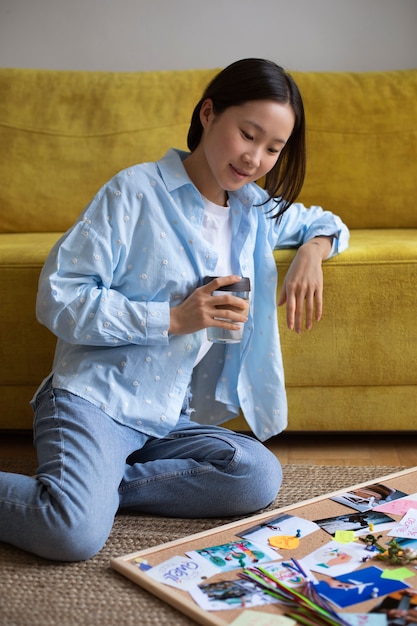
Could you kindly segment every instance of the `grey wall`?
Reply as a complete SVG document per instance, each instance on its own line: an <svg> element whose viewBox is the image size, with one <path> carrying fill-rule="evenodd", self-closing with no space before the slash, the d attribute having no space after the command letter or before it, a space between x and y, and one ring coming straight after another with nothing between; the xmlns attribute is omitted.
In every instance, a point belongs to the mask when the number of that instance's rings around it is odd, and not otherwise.
<svg viewBox="0 0 417 626"><path fill-rule="evenodd" d="M0 66L60 69L115 70L129 71L163 69L209 68L223 66L236 59L248 56L260 56L272 59L290 69L303 70L342 70L363 71L417 67L417 0L0 0Z"/></svg>

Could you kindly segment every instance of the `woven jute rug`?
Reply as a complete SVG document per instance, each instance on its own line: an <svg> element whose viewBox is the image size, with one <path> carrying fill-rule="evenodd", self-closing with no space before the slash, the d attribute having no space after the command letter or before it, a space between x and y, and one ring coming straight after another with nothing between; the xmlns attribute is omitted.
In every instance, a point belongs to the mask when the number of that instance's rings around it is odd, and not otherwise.
<svg viewBox="0 0 417 626"><path fill-rule="evenodd" d="M0 543L0 626L191 626L196 623L175 610L119 574L110 567L110 558L150 547L218 526L229 521L225 519L204 519L194 520L174 519L146 516L121 515L116 517L114 527L106 545L98 555L86 562L62 564L52 563L25 553L8 545ZM405 468L391 466L367 467L283 465L284 478L282 488L277 499L270 508L278 508L366 481L375 479ZM4 460L0 461L0 470L31 474L34 469L30 461Z"/></svg>

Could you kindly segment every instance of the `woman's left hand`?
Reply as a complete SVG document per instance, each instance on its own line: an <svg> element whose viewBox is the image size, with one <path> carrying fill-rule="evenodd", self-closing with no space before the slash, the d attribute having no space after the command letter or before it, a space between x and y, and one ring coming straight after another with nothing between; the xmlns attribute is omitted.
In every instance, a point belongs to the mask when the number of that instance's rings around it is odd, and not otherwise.
<svg viewBox="0 0 417 626"><path fill-rule="evenodd" d="M298 333L302 332L304 315L305 313L305 329L310 330L313 324L313 320L318 321L322 318L323 300L323 283L322 262L330 253L332 242L332 237L315 237L301 246L298 251L286 274L277 306L281 306L286 303L286 315L287 325L290 330L294 330Z"/></svg>

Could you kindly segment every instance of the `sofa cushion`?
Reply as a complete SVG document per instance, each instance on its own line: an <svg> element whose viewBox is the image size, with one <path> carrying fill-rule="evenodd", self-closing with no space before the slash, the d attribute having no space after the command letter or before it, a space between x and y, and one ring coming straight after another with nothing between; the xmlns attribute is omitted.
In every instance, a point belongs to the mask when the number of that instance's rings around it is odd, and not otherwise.
<svg viewBox="0 0 417 626"><path fill-rule="evenodd" d="M278 311L288 397L290 430L407 430L415 427L410 422L410 407L415 408L415 382L417 378L417 331L414 287L417 283L417 229L379 230L352 230L350 248L343 254L324 262L325 295L323 320L310 331L299 335L286 329L284 307ZM5 294L14 294L4 299L0 322L0 375L0 394L5 404L14 410L2 414L1 428L31 428L32 415L28 401L41 380L50 372L55 342L55 337L35 320L35 302L38 277L47 253L61 234L57 233L34 234L0 234L0 280ZM281 284L295 250L279 250L275 254ZM245 428L245 422L231 422L237 428Z"/></svg>
<svg viewBox="0 0 417 626"><path fill-rule="evenodd" d="M55 337L36 321L35 310L37 288L39 275L47 255L55 242L59 237L58 233L45 234L28 233L24 234L0 234L0 278L3 295L0 319L0 378L1 383L15 388L18 393L22 393L19 386L23 381L25 385L37 386L50 369L55 345ZM31 397L27 396L21 400L26 404Z"/></svg>
<svg viewBox="0 0 417 626"><path fill-rule="evenodd" d="M118 171L136 163L159 159L170 147L186 148L186 139L193 105L197 102L205 85L215 70L190 70L174 72L150 72L128 73L11 69L1 69L0 74L0 144L8 157L0 169L0 232L56 232L68 229L99 188Z"/></svg>
<svg viewBox="0 0 417 626"><path fill-rule="evenodd" d="M300 198L306 205L319 204L339 215L351 229L374 228L417 228L417 212L414 207L417 153L417 70L400 70L398 71L354 73L345 72L321 73L293 73L303 96L306 112L308 157L306 182Z"/></svg>
<svg viewBox="0 0 417 626"><path fill-rule="evenodd" d="M57 232L67 229L99 188L119 170L136 163L160 158L169 147L185 148L187 132L192 111L206 84L218 70L196 70L126 73L12 69L0 69L0 145L7 156L0 170L0 232ZM414 208L415 166L417 159L417 70L360 73L292 72L303 95L307 119L308 168L306 181L300 200L307 205L318 204L340 215L350 228L372 228L417 227L417 213Z"/></svg>
<svg viewBox="0 0 417 626"><path fill-rule="evenodd" d="M417 284L417 229L351 230L350 249L324 263L324 295L323 318L312 330L298 335L285 329L285 308L279 309L279 320L287 387L360 386L364 384L371 386L415 385L417 378L417 353L416 292L409 286ZM293 249L275 252L281 282L294 253Z"/></svg>

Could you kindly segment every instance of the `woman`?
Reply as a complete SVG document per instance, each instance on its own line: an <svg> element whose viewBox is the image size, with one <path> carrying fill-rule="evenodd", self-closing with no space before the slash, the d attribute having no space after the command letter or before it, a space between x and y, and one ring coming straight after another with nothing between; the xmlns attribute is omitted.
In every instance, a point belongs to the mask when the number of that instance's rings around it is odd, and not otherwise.
<svg viewBox="0 0 417 626"><path fill-rule="evenodd" d="M137 165L118 174L101 189L71 229L54 246L41 273L37 305L38 319L58 337L53 367L34 397L34 438L40 464L34 478L0 473L0 539L52 560L85 560L100 550L109 535L116 511L126 509L153 514L190 517L245 515L273 502L281 483L281 465L260 441L215 425L241 409L258 439L264 440L286 427L286 403L276 315L276 268L272 252L276 245L299 247L286 277L279 304L286 303L288 326L300 333L305 310L307 328L322 315L322 260L346 248L349 233L339 218L317 207L308 210L294 202L303 182L305 162L304 115L301 97L291 77L276 64L258 59L245 59L229 66L211 82L194 112L189 133L189 154L172 149L159 162ZM245 322L242 343L224 346L207 342L206 327L231 329ZM212 297L213 290L235 283L243 275L250 277L252 286L249 311L246 302L229 294ZM264 177L266 191L253 182ZM204 286L206 275L220 276Z"/></svg>

